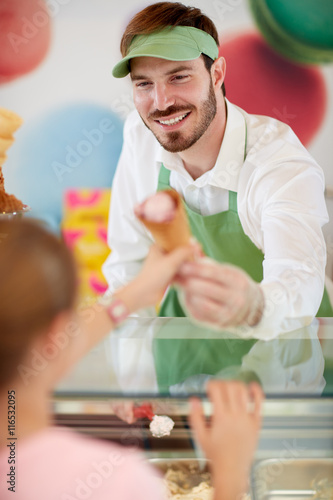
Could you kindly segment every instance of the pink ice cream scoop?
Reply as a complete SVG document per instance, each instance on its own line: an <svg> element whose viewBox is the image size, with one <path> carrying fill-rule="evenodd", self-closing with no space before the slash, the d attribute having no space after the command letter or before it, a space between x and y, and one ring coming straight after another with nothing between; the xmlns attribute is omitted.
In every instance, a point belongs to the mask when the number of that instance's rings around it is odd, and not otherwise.
<svg viewBox="0 0 333 500"><path fill-rule="evenodd" d="M170 252L182 246L190 244L191 238L191 232L189 222L182 197L178 192L172 189L158 192L145 200L135 208L135 214L140 221L151 234L156 244L166 252Z"/></svg>
<svg viewBox="0 0 333 500"><path fill-rule="evenodd" d="M176 203L174 199L166 192L158 192L136 207L135 211L137 215L146 220L149 221L158 223L163 222L167 222L171 221L175 217L176 209Z"/></svg>

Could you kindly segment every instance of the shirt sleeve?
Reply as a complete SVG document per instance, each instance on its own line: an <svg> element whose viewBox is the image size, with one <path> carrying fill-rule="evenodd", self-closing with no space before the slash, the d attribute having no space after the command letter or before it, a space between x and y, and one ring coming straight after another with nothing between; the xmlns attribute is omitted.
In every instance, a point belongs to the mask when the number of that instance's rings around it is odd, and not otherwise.
<svg viewBox="0 0 333 500"><path fill-rule="evenodd" d="M129 282L137 276L148 253L150 246L153 242L151 235L134 215L134 207L154 190L153 176L141 179L137 167L141 162L141 172L143 159L139 152L144 149L142 143L140 149L140 133L134 133L132 121L133 117L131 113L125 124L124 131L124 143L117 167L112 187L108 229L108 242L111 252L104 264L102 269L108 284L108 293L112 293ZM140 315L147 316L156 316L154 307L141 311Z"/></svg>
<svg viewBox="0 0 333 500"><path fill-rule="evenodd" d="M290 129L275 145L276 149L275 154L269 157L271 144L258 153L251 155L244 168L244 175L240 185L240 197L239 213L245 232L264 253L262 290L265 298L265 307L262 321L250 332L244 329L243 336L252 336L267 340L281 333L297 329L310 324L317 312L323 297L326 260L326 247L322 227L328 220L324 196L324 177L321 169L306 151L301 144L295 144L296 138Z"/></svg>

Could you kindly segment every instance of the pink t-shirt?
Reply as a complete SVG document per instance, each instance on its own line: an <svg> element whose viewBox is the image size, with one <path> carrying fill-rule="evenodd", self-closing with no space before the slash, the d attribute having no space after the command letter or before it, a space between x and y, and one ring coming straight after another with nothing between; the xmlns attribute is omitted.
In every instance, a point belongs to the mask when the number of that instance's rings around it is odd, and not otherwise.
<svg viewBox="0 0 333 500"><path fill-rule="evenodd" d="M135 500L160 500L164 499L161 480L156 471L147 464L143 456L137 451L123 447L110 442L95 440L63 428L51 427L21 441L15 441L15 493L9 490L10 486L10 477L6 475L11 471L8 462L10 454L10 446L0 450L0 500Z"/></svg>

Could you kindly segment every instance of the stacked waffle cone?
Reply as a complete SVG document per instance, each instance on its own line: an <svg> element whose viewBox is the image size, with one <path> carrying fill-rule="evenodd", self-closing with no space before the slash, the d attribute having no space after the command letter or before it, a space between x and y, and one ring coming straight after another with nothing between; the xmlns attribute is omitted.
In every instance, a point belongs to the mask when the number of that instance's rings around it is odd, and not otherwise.
<svg viewBox="0 0 333 500"><path fill-rule="evenodd" d="M162 192L170 196L174 202L175 206L173 217L169 220L158 222L149 219L145 216L144 209L145 202L135 211L138 218L151 233L156 243L167 252L169 252L181 246L189 244L191 237L191 233L187 216L181 197L176 191L169 189Z"/></svg>
<svg viewBox="0 0 333 500"><path fill-rule="evenodd" d="M7 158L6 151L13 144L14 140L13 133L22 125L22 119L14 113L4 108L0 108L0 213L14 213L23 209L24 207L23 203L13 195L9 195L5 190L4 179L2 167Z"/></svg>

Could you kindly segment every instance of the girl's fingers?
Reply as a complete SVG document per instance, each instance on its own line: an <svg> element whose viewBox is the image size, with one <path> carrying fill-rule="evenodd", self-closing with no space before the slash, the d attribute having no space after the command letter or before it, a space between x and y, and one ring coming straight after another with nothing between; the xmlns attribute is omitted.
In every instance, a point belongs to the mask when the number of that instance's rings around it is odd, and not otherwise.
<svg viewBox="0 0 333 500"><path fill-rule="evenodd" d="M253 412L255 417L258 420L259 426L261 421L262 407L262 403L264 398L264 394L262 389L260 385L257 383L251 383L249 386L249 391L253 402L254 408Z"/></svg>
<svg viewBox="0 0 333 500"><path fill-rule="evenodd" d="M190 424L198 440L203 448L207 440L207 428L204 414L202 404L198 398L191 398L190 401L191 407L191 411L189 416Z"/></svg>

